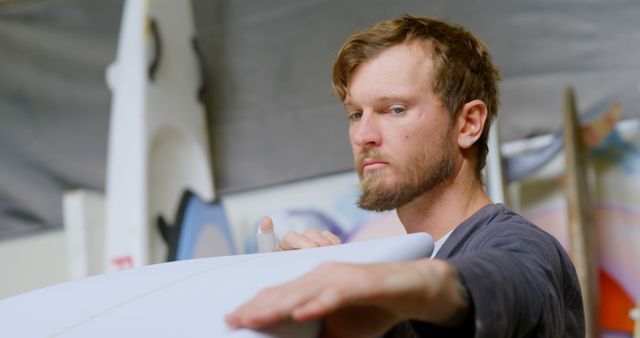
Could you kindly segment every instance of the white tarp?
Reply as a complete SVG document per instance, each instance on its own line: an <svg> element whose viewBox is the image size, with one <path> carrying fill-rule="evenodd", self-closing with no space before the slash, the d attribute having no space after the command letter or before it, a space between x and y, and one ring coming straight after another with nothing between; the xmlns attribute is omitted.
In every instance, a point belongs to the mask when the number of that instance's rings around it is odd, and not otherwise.
<svg viewBox="0 0 640 338"><path fill-rule="evenodd" d="M379 20L407 13L443 17L468 27L487 43L503 73L501 121L501 135L504 142L536 133L552 131L560 126L564 85L575 85L581 110L606 99L621 99L624 117L638 116L640 72L640 4L635 1L584 1L570 0L537 2L500 0L479 2L459 1L344 1L294 0L267 1L195 0L194 6L198 41L202 48L211 88L207 102L211 112L212 145L217 187L224 193L349 169L352 162L346 134L347 124L341 106L330 92L330 69L338 47L349 33ZM104 79L104 68L114 60L122 2L110 0L69 0L33 1L27 0L0 2L0 239L62 226L62 190L80 187L104 189L110 97Z"/></svg>

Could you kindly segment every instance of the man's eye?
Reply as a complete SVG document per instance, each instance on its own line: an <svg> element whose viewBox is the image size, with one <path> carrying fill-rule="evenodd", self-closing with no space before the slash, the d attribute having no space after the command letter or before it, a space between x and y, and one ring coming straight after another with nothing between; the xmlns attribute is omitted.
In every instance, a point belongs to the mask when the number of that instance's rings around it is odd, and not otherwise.
<svg viewBox="0 0 640 338"><path fill-rule="evenodd" d="M391 112L395 114L401 114L405 112L406 112L406 108L402 107L393 107L389 109L390 111Z"/></svg>
<svg viewBox="0 0 640 338"><path fill-rule="evenodd" d="M362 112L354 112L349 114L349 120L360 120L362 117Z"/></svg>

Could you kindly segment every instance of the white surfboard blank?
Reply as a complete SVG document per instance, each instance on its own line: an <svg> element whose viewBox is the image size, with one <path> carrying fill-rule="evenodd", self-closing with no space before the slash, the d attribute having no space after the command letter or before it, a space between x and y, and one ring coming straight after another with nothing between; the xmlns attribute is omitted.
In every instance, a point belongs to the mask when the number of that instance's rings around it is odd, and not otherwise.
<svg viewBox="0 0 640 338"><path fill-rule="evenodd" d="M159 264L92 277L39 290L0 301L0 337L209 337L284 338L317 337L319 323L288 323L264 332L231 329L223 321L224 316L264 288L282 283L300 276L322 263L332 261L363 263L402 261L428 257L433 249L433 240L426 234L414 234L404 236L305 250L208 258Z"/></svg>

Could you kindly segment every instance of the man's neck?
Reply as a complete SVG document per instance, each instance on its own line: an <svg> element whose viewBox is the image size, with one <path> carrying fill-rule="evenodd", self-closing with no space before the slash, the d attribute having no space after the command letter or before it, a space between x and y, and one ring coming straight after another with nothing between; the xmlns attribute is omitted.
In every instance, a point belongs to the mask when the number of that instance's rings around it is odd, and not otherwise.
<svg viewBox="0 0 640 338"><path fill-rule="evenodd" d="M492 202L485 193L482 184L475 176L462 169L449 179L415 199L411 202L397 209L397 213L400 219L408 233L425 232L429 233L435 241L439 239L483 207Z"/></svg>

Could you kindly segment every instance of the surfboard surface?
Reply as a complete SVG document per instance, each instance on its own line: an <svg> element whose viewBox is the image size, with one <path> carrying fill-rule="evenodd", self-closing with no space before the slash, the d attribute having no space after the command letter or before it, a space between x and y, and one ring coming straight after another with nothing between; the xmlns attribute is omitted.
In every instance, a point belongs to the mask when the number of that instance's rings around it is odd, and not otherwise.
<svg viewBox="0 0 640 338"><path fill-rule="evenodd" d="M328 247L284 252L218 257L165 263L92 277L35 291L0 301L1 337L242 337L253 338L266 337L293 338L316 337L319 329L319 322L286 323L268 331L260 332L245 329L233 330L224 323L224 316L249 299L263 288L279 284L300 276L322 263L332 261L359 263L373 263L411 260L428 257L433 249L433 241L429 235L422 233Z"/></svg>

